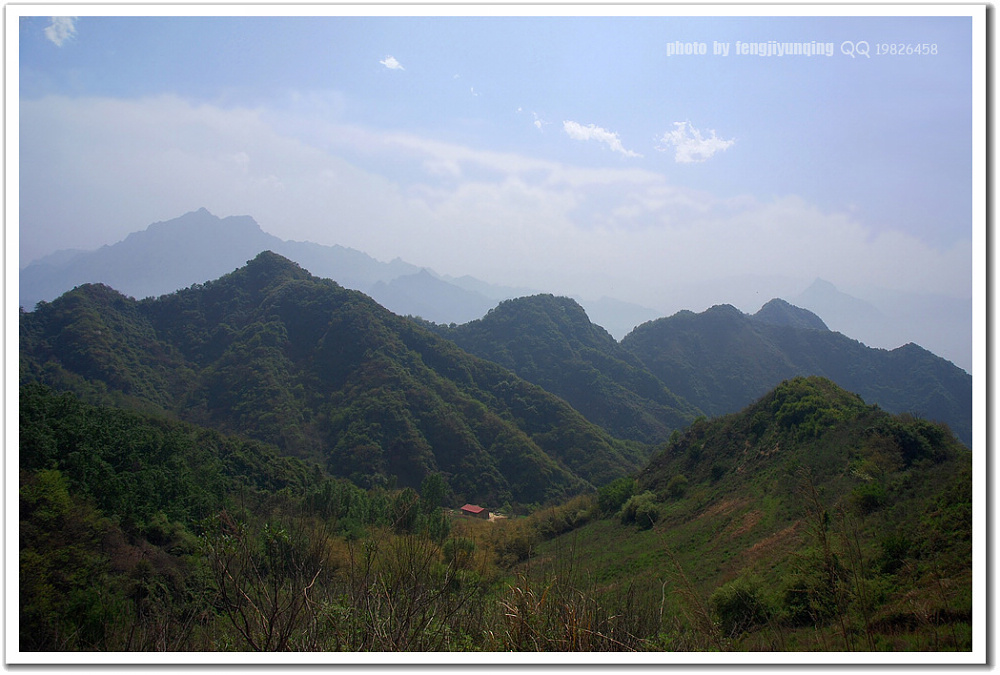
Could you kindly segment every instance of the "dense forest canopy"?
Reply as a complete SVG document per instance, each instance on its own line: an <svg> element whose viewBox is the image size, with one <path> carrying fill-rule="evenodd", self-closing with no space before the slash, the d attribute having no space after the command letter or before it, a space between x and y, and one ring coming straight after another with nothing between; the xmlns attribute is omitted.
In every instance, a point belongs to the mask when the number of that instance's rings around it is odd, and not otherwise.
<svg viewBox="0 0 1000 675"><path fill-rule="evenodd" d="M103 285L84 285L21 316L21 378L80 393L91 401L162 411L194 423L272 443L290 455L319 462L333 475L347 477L364 486L395 484L416 487L430 473L442 473L452 490L470 501L533 503L578 492L637 469L647 455L642 443L618 440L555 396L491 362L475 358L415 322L390 313L362 294L315 277L282 257L264 252L244 267L215 281L157 298L134 301Z"/></svg>

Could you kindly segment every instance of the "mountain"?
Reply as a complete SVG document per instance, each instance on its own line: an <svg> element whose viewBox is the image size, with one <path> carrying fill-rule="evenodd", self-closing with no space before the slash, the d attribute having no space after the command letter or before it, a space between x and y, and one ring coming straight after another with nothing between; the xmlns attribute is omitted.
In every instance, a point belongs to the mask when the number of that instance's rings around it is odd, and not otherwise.
<svg viewBox="0 0 1000 675"><path fill-rule="evenodd" d="M305 241L286 241L264 232L251 216L216 217L203 208L170 220L151 224L144 230L131 233L125 240L93 251L61 250L24 265L20 271L19 304L29 310L85 283L102 283L135 298L155 297L222 276L267 249L293 261L318 276L332 279L342 286L366 293L396 314L415 316L438 323L464 323L481 317L499 301L535 294L537 290L493 284L469 276L455 277L440 275L397 258L384 263L360 251L337 245L327 246ZM654 310L609 298L583 302L598 322L619 339L638 324L659 316Z"/></svg>
<svg viewBox="0 0 1000 675"><path fill-rule="evenodd" d="M468 275L464 275L460 277L454 277L444 274L441 278L451 284L494 300L494 304L499 301L530 295L538 294L537 290L525 287L515 287L489 283Z"/></svg>
<svg viewBox="0 0 1000 675"><path fill-rule="evenodd" d="M791 300L800 307L810 308L834 322L838 331L857 335L855 328L884 321L886 317L879 309L870 303L840 291L830 282L818 278L804 291ZM843 322L854 322L853 324L840 327Z"/></svg>
<svg viewBox="0 0 1000 675"><path fill-rule="evenodd" d="M638 326L621 343L673 392L711 416L735 412L784 380L801 375L821 375L891 412L906 412L948 424L962 442L972 445L972 376L951 363L911 343L890 351L872 348L839 333L815 327L801 327L802 322L820 325L801 311L791 312L787 303L771 301L757 315L746 315L730 305L718 305L698 314L686 311ZM795 316L794 325L787 325L789 316Z"/></svg>
<svg viewBox="0 0 1000 675"><path fill-rule="evenodd" d="M643 471L521 517L488 521L448 514L440 477L432 473L420 488L358 487L263 444L150 413L85 403L73 395L28 382L19 390L18 583L20 651L301 651L658 652L735 651L970 652L982 594L972 578L972 454L939 425L886 412L820 378L800 378L783 383L739 413L694 423L662 445Z"/></svg>
<svg viewBox="0 0 1000 675"><path fill-rule="evenodd" d="M911 650L922 640L928 649L969 649L972 618L972 455L944 427L906 415L892 415L820 377L788 379L737 413L696 422L662 446L636 478L619 480L599 491L594 516L544 543L530 564L535 579L552 579L620 615L645 617L645 632L663 631L663 616L675 637L661 648L684 651L724 649L738 651L856 651ZM562 597L555 581L545 588L551 598Z"/></svg>
<svg viewBox="0 0 1000 675"><path fill-rule="evenodd" d="M282 240L263 231L249 215L218 218L203 208L171 220L152 224L144 230L132 233L125 240L93 251L61 250L32 262L20 270L19 305L31 310L38 302L48 302L77 286L88 283L102 283L135 298L155 297L224 275L265 250L278 253L321 277L331 278L344 287L364 292L397 314L417 316L440 323L463 323L482 316L500 300L517 296L522 290L489 284L467 276L451 280L397 258L383 263L360 251L336 245L326 246L310 242Z"/></svg>
<svg viewBox="0 0 1000 675"><path fill-rule="evenodd" d="M767 325L784 326L816 330L829 330L824 322L815 314L807 310L796 307L781 299L773 299L762 306L758 312L750 317L753 321Z"/></svg>
<svg viewBox="0 0 1000 675"><path fill-rule="evenodd" d="M21 383L35 382L78 393L90 401L169 413L188 422L272 443L288 454L320 462L332 475L350 478L362 485L396 482L400 486L418 486L429 475L440 472L455 495L494 504L539 502L588 489L637 468L645 456L641 445L614 439L560 399L495 364L469 355L415 322L393 314L364 295L315 276L275 253L263 252L241 268L218 279L163 296L137 301L103 285L87 284L20 316Z"/></svg>
<svg viewBox="0 0 1000 675"><path fill-rule="evenodd" d="M326 246L305 242L284 241L264 232L252 217L244 216L216 217L203 208L168 221L153 223L144 230L132 233L122 241L91 252L58 252L26 266L20 273L20 305L30 310L39 301L50 301L76 286L87 283L102 283L135 298L154 297L218 277L235 269L262 251L272 250L317 271L318 275L337 279L343 285L363 290L375 283L419 271L416 267L400 261L382 263L359 251L338 246Z"/></svg>
<svg viewBox="0 0 1000 675"><path fill-rule="evenodd" d="M333 279L344 287L365 292L375 284L384 283L405 275L411 275L421 271L418 267L397 258L387 263L379 261L363 252L337 245L325 246L309 242L283 241L271 250L295 262L319 276Z"/></svg>
<svg viewBox="0 0 1000 675"><path fill-rule="evenodd" d="M277 239L263 232L252 218L244 216L218 219L203 208L170 221L154 223L144 231L132 233L121 242L90 252L80 252L68 258L55 254L27 266L20 273L20 305L30 310L38 301L49 301L80 284L97 282L104 283L135 297L154 296L217 277L235 268L260 251L277 243Z"/></svg>
<svg viewBox="0 0 1000 675"><path fill-rule="evenodd" d="M700 411L675 395L660 381L647 372L639 360L621 347L607 331L591 322L583 308L573 299L543 294L503 301L481 319L450 328L438 327L437 331L470 353L502 365L527 380L563 398L590 421L606 429L614 436L652 443L666 439L672 431L689 423Z"/></svg>

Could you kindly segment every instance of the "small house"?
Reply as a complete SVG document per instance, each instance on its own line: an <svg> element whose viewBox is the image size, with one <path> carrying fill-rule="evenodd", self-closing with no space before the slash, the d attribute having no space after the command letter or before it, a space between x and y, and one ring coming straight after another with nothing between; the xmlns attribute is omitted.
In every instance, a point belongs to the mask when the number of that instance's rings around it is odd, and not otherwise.
<svg viewBox="0 0 1000 675"><path fill-rule="evenodd" d="M467 504L460 508L460 512L464 515L488 520L490 516L489 511L483 507L471 504Z"/></svg>

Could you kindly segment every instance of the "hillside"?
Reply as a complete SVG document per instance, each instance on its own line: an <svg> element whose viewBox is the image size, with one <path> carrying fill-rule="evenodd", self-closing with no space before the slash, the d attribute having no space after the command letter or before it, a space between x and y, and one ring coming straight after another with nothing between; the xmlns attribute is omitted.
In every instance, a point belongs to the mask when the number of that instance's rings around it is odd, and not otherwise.
<svg viewBox="0 0 1000 675"><path fill-rule="evenodd" d="M502 302L481 319L450 328L438 327L439 332L470 353L500 364L527 380L563 398L592 422L606 429L614 436L652 443L664 441L673 430L689 424L700 412L677 396L648 372L634 356L625 350L602 328L591 322L583 308L575 300L549 295L538 295Z"/></svg>
<svg viewBox="0 0 1000 675"><path fill-rule="evenodd" d="M83 403L76 396L28 383L19 391L19 589L19 644L21 651L271 651L386 648L374 626L357 631L324 623L314 610L333 601L371 608L372 576L401 561L381 544L419 539L434 554L449 537L450 524L440 507L446 497L440 477L434 474L421 484L421 495L411 488L363 490L347 481L331 479L316 465L284 456L273 446L149 414ZM434 598L422 598L417 583L431 581L425 567L424 575L398 594L401 605L409 595L428 612L462 601L471 615L482 614L482 602L471 602L453 568ZM419 630L413 647L441 645L441 633L458 629L465 617L451 612L448 623L439 630ZM383 626L395 617L380 614L371 621ZM362 540L365 554L352 555Z"/></svg>
<svg viewBox="0 0 1000 675"><path fill-rule="evenodd" d="M969 649L972 610L971 561L972 502L971 455L944 428L916 418L891 415L822 378L798 378L783 383L740 412L694 424L665 444L634 480L622 479L602 489L594 503L551 512L541 530L551 532L530 563L531 586L548 589L550 597L586 597L616 615L633 612L630 622L669 636L666 649L869 651L923 649Z"/></svg>
<svg viewBox="0 0 1000 675"><path fill-rule="evenodd" d="M21 650L486 651L969 651L974 601L971 579L971 455L944 428L907 416L893 416L820 378L789 380L738 414L696 422L661 447L645 470L521 518L490 522L450 515L442 504L456 503L439 474L429 474L416 489L375 487L365 490L325 475L320 467L284 455L273 446L151 414L84 403L75 396L28 383L19 389L19 641Z"/></svg>
<svg viewBox="0 0 1000 675"><path fill-rule="evenodd" d="M585 490L637 469L645 456L641 445L616 440L554 396L497 365L469 355L414 322L392 314L366 296L310 274L283 257L266 251L230 275L165 296L136 301L102 285L84 285L21 316L21 383L36 381L83 395L90 401L166 412L193 423L274 444L287 454L320 462L332 475L350 478L361 485L394 484L416 487L430 474L441 473L454 495L491 504L539 502Z"/></svg>
<svg viewBox="0 0 1000 675"><path fill-rule="evenodd" d="M687 311L641 325L620 343L674 392L712 417L737 411L786 379L803 375L823 376L890 412L907 413L946 423L966 446L972 443L972 379L968 373L916 345L908 344L891 351L873 348L819 326L822 322L804 310L791 313L788 305L771 302L755 315L747 315L728 305L715 306L699 314Z"/></svg>

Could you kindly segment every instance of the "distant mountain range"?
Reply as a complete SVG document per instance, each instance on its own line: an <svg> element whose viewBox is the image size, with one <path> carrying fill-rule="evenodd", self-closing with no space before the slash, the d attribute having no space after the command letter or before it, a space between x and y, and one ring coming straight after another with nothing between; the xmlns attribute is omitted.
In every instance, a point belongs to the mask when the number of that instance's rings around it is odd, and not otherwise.
<svg viewBox="0 0 1000 675"><path fill-rule="evenodd" d="M263 251L272 251L295 262L316 275L334 280L344 287L362 291L396 314L417 316L438 323L464 323L480 317L502 300L538 292L534 290L495 285L471 277L449 278L396 258L389 262L381 262L360 251L336 245L328 246L308 242L286 241L264 232L251 216L217 217L203 208L168 221L155 223L115 244L92 251L62 250L33 262L20 271L19 304L30 311L40 301L49 301L83 283L102 283L137 299L162 295L225 275ZM605 298L592 302L583 301L618 339L641 322L660 316L654 310L617 300Z"/></svg>
<svg viewBox="0 0 1000 675"><path fill-rule="evenodd" d="M913 342L951 361L968 372L972 373L972 300L947 297L886 291L867 293L867 300L856 297L842 291L828 281L818 279L801 293L786 298L794 305L808 309L823 317L831 329L859 340L870 346L889 348Z"/></svg>
<svg viewBox="0 0 1000 675"><path fill-rule="evenodd" d="M537 294L545 290L492 284L469 276L451 277L397 258L389 262L379 261L363 252L341 246L282 240L263 231L251 216L216 217L203 208L168 221L155 223L115 244L92 251L62 250L29 263L20 270L19 304L30 311L38 301L49 301L83 283L103 283L137 299L165 294L227 274L266 249L293 260L316 275L335 280L344 287L362 291L396 314L416 316L441 324L461 324L477 319L502 300ZM786 279L777 295L820 316L832 330L846 334L871 346L891 348L913 341L972 373L972 300L888 292L867 292L862 300L819 278L801 293ZM575 297L592 320L619 341L636 326L672 313L608 297L596 299ZM746 306L746 295L733 294L732 279L709 293L738 306ZM696 303L705 294L689 289L678 292Z"/></svg>
<svg viewBox="0 0 1000 675"><path fill-rule="evenodd" d="M217 217L202 209L132 234L119 243L90 252L68 251L52 254L21 269L20 300L27 309L85 283L101 283L134 298L154 298L226 275L266 250L293 261L319 277L331 278L343 287L360 290L397 315L418 317L471 353L496 362L569 401L591 421L617 437L652 443L696 414L719 415L740 409L787 377L820 374L892 412L908 412L947 422L966 444L971 444L971 375L911 342L891 351L870 348L838 331L845 324L869 333L892 318L874 305L853 297L819 279L802 294L800 306L775 298L751 316L724 304L698 314L686 310L660 319L653 310L608 298L587 303L537 294L528 289L493 285L471 277L447 278L398 259L384 263L354 249L282 240L264 232L250 216ZM914 313L906 298L897 297L898 316ZM939 309L954 314L957 323L967 308ZM825 307L831 319L802 307Z"/></svg>

